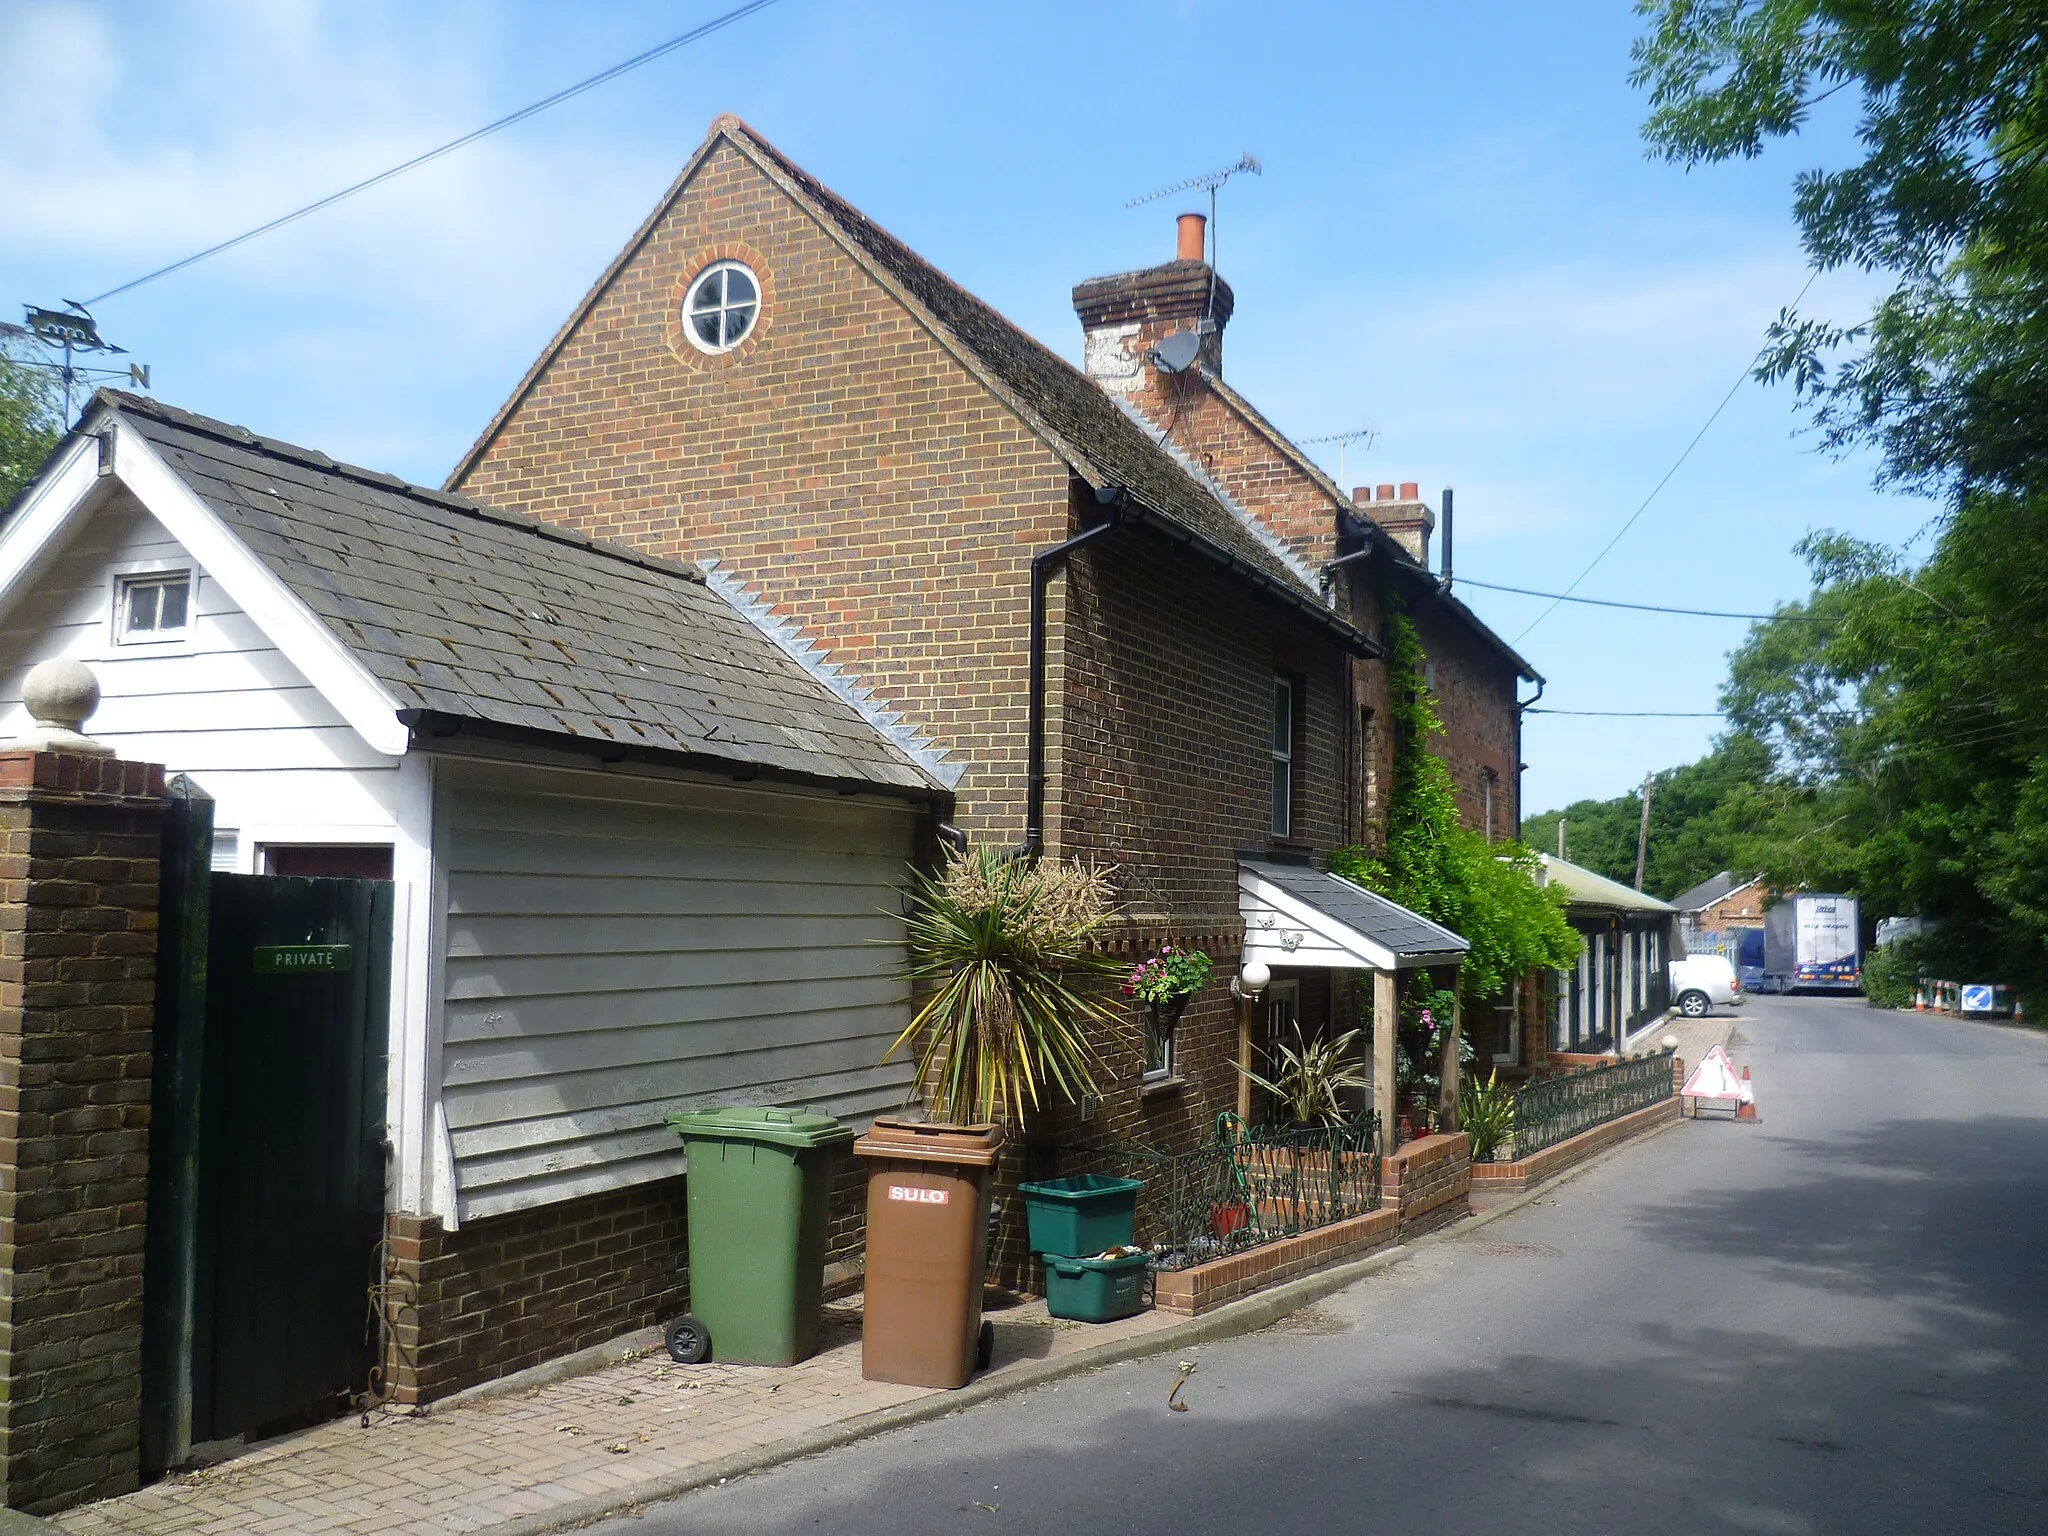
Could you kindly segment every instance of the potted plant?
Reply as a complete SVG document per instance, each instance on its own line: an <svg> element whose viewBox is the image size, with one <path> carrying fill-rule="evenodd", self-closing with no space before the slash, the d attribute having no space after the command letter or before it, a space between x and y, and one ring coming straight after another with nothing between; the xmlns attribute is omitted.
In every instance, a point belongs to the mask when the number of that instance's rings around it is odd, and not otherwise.
<svg viewBox="0 0 2048 1536"><path fill-rule="evenodd" d="M1122 992L1143 1002L1149 1011L1155 1036L1162 1041L1168 1039L1191 1000L1205 986L1214 964L1204 951L1185 949L1170 942L1132 968L1123 985Z"/></svg>
<svg viewBox="0 0 2048 1536"><path fill-rule="evenodd" d="M1293 1043L1277 1043L1267 1053L1272 1075L1270 1079L1238 1063L1238 1072L1272 1096L1279 1111L1292 1125L1344 1125L1350 1116L1341 1094L1367 1087L1369 1081L1359 1070L1352 1053L1361 1031L1355 1028L1331 1040L1308 1040L1296 1023Z"/></svg>
<svg viewBox="0 0 2048 1536"><path fill-rule="evenodd" d="M1017 1122L1047 1094L1068 1102L1097 1091L1088 1025L1114 1022L1113 1010L1088 983L1121 970L1121 962L1096 947L1114 913L1109 872L1074 860L1012 860L987 849L951 858L939 875L913 874L905 922L911 981L930 991L913 1019L883 1058L919 1040L918 1075L932 1119L965 1123Z"/></svg>

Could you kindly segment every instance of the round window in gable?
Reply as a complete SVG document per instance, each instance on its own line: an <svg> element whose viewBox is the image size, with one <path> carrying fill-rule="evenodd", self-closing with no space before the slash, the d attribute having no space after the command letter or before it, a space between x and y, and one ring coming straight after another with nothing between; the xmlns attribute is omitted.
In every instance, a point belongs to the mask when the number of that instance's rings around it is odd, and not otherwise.
<svg viewBox="0 0 2048 1536"><path fill-rule="evenodd" d="M734 349L751 333L760 311L760 290L754 274L737 261L720 261L711 265L691 284L684 301L684 331L693 345L701 352L714 355Z"/></svg>

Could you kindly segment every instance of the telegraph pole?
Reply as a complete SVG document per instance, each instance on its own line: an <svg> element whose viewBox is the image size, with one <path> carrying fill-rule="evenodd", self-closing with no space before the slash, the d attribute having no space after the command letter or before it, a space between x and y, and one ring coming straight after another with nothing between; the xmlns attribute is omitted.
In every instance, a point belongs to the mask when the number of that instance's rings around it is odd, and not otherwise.
<svg viewBox="0 0 2048 1536"><path fill-rule="evenodd" d="M1634 887L1639 893L1643 890L1645 875L1646 858L1653 787L1653 776L1647 773L1642 788L1642 806Z"/></svg>

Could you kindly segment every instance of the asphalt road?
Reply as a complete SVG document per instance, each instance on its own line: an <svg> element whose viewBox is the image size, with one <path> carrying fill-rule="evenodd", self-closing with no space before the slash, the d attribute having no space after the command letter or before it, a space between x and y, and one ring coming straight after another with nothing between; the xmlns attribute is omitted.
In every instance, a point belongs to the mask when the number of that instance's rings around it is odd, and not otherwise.
<svg viewBox="0 0 2048 1536"><path fill-rule="evenodd" d="M1690 1122L1639 1143L1517 1213L1423 1251L1267 1333L1193 1349L1187 1414L1166 1411L1174 1358L1123 1365L679 1499L602 1528L614 1536L666 1533L1249 1532L2048 1532L2048 1036L1869 1011L1856 1000L1756 998L1744 1006L1761 1123Z"/></svg>

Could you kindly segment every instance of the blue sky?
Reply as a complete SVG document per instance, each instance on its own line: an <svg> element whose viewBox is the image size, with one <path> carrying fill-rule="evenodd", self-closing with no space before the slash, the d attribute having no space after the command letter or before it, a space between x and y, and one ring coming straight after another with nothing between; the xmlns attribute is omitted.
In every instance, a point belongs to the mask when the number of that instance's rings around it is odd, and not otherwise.
<svg viewBox="0 0 2048 1536"><path fill-rule="evenodd" d="M1237 5L1126 0L981 7L893 0L784 0L723 33L355 200L99 307L102 331L151 365L161 398L435 484L722 111L732 111L1011 318L1078 361L1073 282L1169 258L1176 198L1127 211L1125 200L1255 152L1266 171L1223 192L1218 264L1237 292L1225 373L1299 438L1371 425L1379 439L1348 457L1349 479L1457 487L1459 574L1553 591L1580 573L1696 434L1807 276L1788 213L1793 172L1844 153L1837 126L1751 162L1688 172L1645 158L1626 53L1638 23L1626 3ZM382 3L378 0L171 0L153 5L8 0L0 20L0 302L85 298L465 131L717 14L730 3ZM1811 527L1905 541L1927 521L1928 503L1873 492L1868 461L1830 462L1801 437L1789 393L1747 385L1582 593L1750 611L1806 590L1792 546ZM1520 640L1560 709L1710 710L1740 624L1563 607ZM1706 749L1713 720L1531 718L1527 808L1614 793ZM1806 308L1843 320L1867 309L1873 280L1848 273L1819 280ZM1464 598L1512 640L1545 605L1465 587Z"/></svg>

